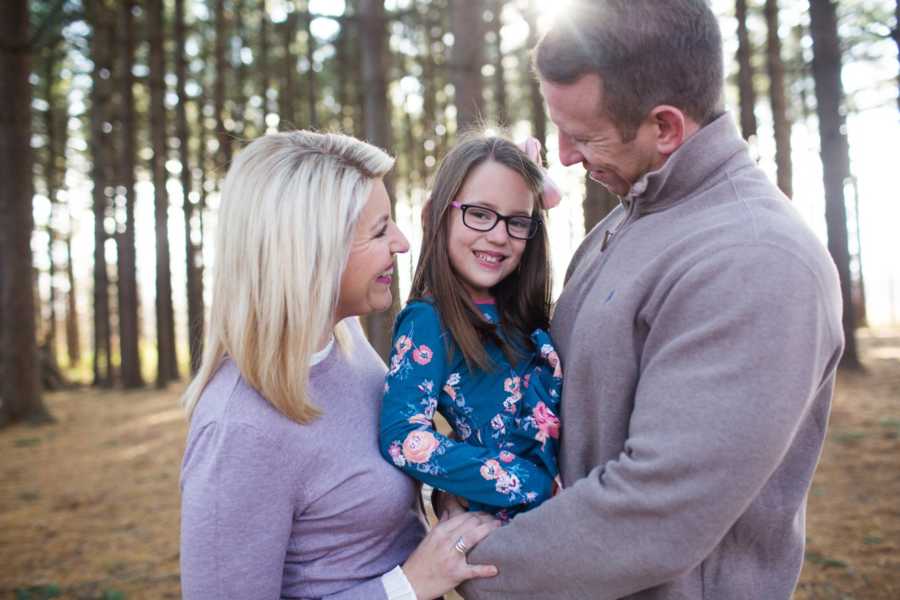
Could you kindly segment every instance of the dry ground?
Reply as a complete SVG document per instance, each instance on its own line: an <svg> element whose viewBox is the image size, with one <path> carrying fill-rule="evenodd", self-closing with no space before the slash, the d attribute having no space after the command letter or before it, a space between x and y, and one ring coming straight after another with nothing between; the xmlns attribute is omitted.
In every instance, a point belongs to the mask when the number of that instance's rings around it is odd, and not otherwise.
<svg viewBox="0 0 900 600"><path fill-rule="evenodd" d="M178 598L178 472L186 428L177 401L179 389L129 393L86 390L49 394L45 400L58 422L44 427L15 426L0 433L0 598L147 599ZM867 374L842 374L834 404L829 437L809 500L807 561L795 599L802 600L897 600L900 596L900 331L862 336Z"/></svg>

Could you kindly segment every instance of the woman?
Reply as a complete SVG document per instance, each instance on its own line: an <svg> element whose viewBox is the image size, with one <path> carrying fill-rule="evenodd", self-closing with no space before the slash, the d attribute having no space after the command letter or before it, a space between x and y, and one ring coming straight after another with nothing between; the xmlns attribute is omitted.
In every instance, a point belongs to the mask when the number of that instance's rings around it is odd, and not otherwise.
<svg viewBox="0 0 900 600"><path fill-rule="evenodd" d="M495 568L466 565L465 552L497 525L486 515L456 515L441 522L426 535L414 510L416 485L380 458L377 442L377 419L386 368L366 340L355 317L390 307L394 254L408 251L408 242L391 219L389 199L382 179L394 161L377 148L343 135L294 132L264 136L247 146L236 158L224 181L216 246L216 264L208 340L200 370L183 398L191 420L182 470L182 585L184 598L234 598L425 599L438 597L465 579L496 575Z"/></svg>

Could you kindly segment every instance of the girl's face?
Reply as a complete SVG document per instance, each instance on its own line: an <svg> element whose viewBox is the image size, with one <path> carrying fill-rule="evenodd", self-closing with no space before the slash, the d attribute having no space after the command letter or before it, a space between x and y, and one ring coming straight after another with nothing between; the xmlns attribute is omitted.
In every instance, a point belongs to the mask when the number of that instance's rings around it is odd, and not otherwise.
<svg viewBox="0 0 900 600"><path fill-rule="evenodd" d="M519 264L528 240L512 238L506 229L507 222L498 221L491 231L477 231L463 223L463 209L451 206L449 210L448 252L451 265L473 299L478 300L491 298L490 289L512 273ZM491 209L503 216L515 216L532 217L535 199L524 179L512 169L493 161L487 161L471 170L454 202L458 204L479 206Z"/></svg>

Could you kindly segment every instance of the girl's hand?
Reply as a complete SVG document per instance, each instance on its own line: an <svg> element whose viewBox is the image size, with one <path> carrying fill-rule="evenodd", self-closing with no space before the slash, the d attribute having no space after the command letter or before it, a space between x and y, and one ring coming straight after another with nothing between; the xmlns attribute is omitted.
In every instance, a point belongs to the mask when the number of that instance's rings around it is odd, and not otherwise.
<svg viewBox="0 0 900 600"><path fill-rule="evenodd" d="M402 566L403 571L415 591L418 600L430 600L440 597L464 581L472 578L496 576L497 568L491 565L468 565L465 554L492 531L500 526L500 521L484 513L464 513L439 521L429 532L412 554Z"/></svg>

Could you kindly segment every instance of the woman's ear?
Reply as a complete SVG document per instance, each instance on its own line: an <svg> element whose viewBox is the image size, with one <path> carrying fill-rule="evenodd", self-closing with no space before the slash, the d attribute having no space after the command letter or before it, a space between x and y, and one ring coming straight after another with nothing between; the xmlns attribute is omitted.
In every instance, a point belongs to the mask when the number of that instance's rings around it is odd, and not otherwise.
<svg viewBox="0 0 900 600"><path fill-rule="evenodd" d="M668 105L660 105L651 110L649 118L654 128L657 152L664 156L668 156L675 152L684 142L689 134L687 120L683 112L678 108Z"/></svg>

